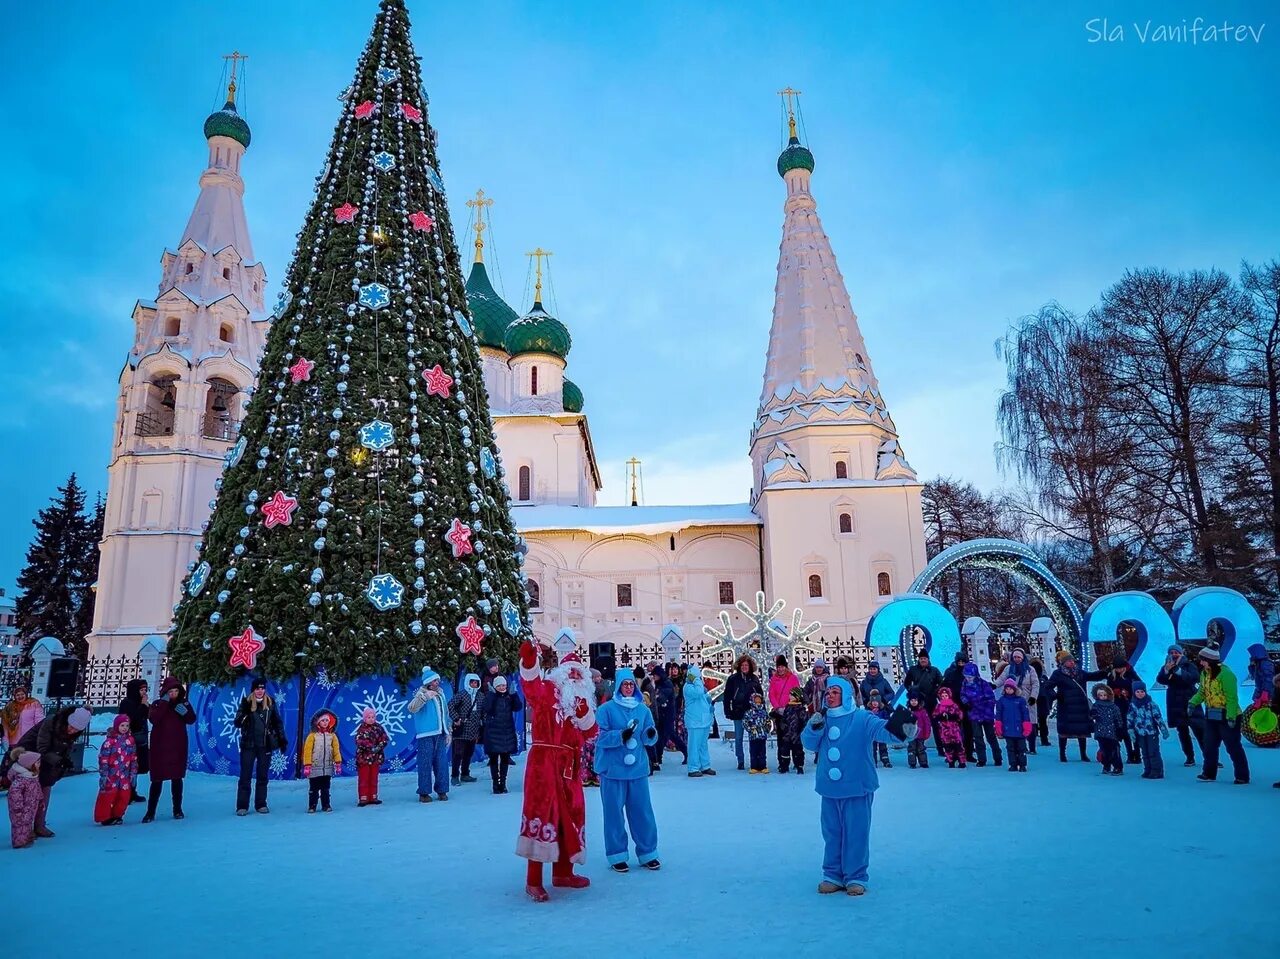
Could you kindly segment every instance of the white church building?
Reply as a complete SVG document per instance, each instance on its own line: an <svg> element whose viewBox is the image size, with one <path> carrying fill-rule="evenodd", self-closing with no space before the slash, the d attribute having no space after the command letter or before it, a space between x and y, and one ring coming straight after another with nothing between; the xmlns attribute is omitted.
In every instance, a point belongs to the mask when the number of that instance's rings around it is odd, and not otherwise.
<svg viewBox="0 0 1280 959"><path fill-rule="evenodd" d="M762 392L751 428L752 495L749 503L703 506L596 506L600 477L581 390L565 375L572 340L566 326L544 310L539 282L530 310L521 317L493 289L483 258L483 226L477 233L467 292L516 525L530 545L526 563L534 632L550 642L568 627L585 653L588 643L613 642L624 662L641 650L651 652L671 626L696 647L702 626L758 591L787 601L824 626L818 637L854 652L875 609L906 587L926 564L919 482L903 453L810 187L815 158L795 134L776 164L785 186L783 227ZM210 510L214 484L254 378L269 319L262 306L266 274L254 258L243 208L240 163L250 140L249 127L235 111L233 87L227 104L204 124L211 155L195 208L175 250L164 252L158 295L135 306L135 342L122 371L91 655L134 654L147 635L168 633L173 604Z"/></svg>

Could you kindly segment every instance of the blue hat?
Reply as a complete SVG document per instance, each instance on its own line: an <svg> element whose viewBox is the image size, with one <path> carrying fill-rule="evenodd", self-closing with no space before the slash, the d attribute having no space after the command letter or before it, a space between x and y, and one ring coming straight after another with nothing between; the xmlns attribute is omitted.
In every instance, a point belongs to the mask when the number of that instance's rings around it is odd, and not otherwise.
<svg viewBox="0 0 1280 959"><path fill-rule="evenodd" d="M421 679L423 684L428 684L433 681L440 679L440 675L429 666L424 666L421 673Z"/></svg>

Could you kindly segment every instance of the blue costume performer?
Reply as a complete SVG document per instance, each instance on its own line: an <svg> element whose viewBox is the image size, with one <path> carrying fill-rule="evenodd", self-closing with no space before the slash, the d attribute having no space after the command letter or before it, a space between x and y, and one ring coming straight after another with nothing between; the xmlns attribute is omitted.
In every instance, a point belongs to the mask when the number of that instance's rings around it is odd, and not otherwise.
<svg viewBox="0 0 1280 959"><path fill-rule="evenodd" d="M593 768L600 778L605 850L610 867L617 872L628 872L628 827L635 845L638 862L652 871L660 868L657 852L657 829L650 798L648 782L649 766L645 747L657 743L658 735L651 712L644 704L633 678L620 676L612 699L598 708L596 716L599 729Z"/></svg>

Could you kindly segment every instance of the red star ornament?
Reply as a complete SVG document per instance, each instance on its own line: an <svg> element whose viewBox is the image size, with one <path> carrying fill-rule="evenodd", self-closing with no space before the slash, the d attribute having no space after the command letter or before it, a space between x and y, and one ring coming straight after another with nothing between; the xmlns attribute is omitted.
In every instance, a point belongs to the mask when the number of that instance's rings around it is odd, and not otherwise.
<svg viewBox="0 0 1280 959"><path fill-rule="evenodd" d="M289 369L291 379L293 384L297 384L304 381L309 381L311 373L315 366L315 362L300 357Z"/></svg>
<svg viewBox="0 0 1280 959"><path fill-rule="evenodd" d="M422 111L409 103L405 102L401 104L400 109L404 117L412 122L421 123L423 118Z"/></svg>
<svg viewBox="0 0 1280 959"><path fill-rule="evenodd" d="M482 643L485 633L473 615L468 617L466 621L458 625L455 631L460 639L459 649L461 653L471 653L479 656L482 651Z"/></svg>
<svg viewBox="0 0 1280 959"><path fill-rule="evenodd" d="M250 624L243 633L229 638L228 643L232 651L229 662L230 667L234 668L242 666L250 670L255 669L257 657L265 648L265 643Z"/></svg>
<svg viewBox="0 0 1280 959"><path fill-rule="evenodd" d="M335 221L339 223L352 223L357 212L359 208L346 201L342 206L334 209Z"/></svg>
<svg viewBox="0 0 1280 959"><path fill-rule="evenodd" d="M291 525L293 511L298 507L298 500L280 491L276 491L271 498L261 508L265 527L269 529L279 525Z"/></svg>
<svg viewBox="0 0 1280 959"><path fill-rule="evenodd" d="M428 395L438 395L444 398L448 398L450 394L450 388L454 381L452 377L443 371L441 365L437 364L432 368L423 372L423 377L426 382Z"/></svg>
<svg viewBox="0 0 1280 959"><path fill-rule="evenodd" d="M369 118L376 111L377 107L371 100L365 100L356 106L354 113L356 118L362 120Z"/></svg>
<svg viewBox="0 0 1280 959"><path fill-rule="evenodd" d="M449 529L444 538L452 548L453 556L456 560L475 551L471 542L472 530L458 518L454 518Z"/></svg>
<svg viewBox="0 0 1280 959"><path fill-rule="evenodd" d="M434 224L434 219L423 211L419 211L408 215L412 228L419 231L430 231Z"/></svg>

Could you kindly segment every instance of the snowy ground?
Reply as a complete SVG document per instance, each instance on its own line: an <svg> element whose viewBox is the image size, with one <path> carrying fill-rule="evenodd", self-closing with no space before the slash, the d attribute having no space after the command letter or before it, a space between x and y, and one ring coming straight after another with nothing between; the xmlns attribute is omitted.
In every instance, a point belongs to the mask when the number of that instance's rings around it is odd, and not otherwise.
<svg viewBox="0 0 1280 959"><path fill-rule="evenodd" d="M994 769L910 771L898 751L876 798L871 890L864 899L816 895L821 851L812 774L752 776L734 771L732 755L713 740L716 779L689 780L671 759L652 783L663 871L608 874L603 860L598 792L588 790L590 890L552 890L553 902L538 906L523 898L524 863L512 854L520 813L518 766L509 796L491 796L487 781L454 789L448 804L417 805L412 775L383 776L385 805L358 810L351 778L335 784L335 813L305 815L305 782L271 785L271 816L234 817L234 781L200 774L187 778L186 821L172 822L163 801L158 822L142 827L136 804L123 827L103 828L90 822L97 776L79 775L56 786L49 822L58 835L27 850L0 849L0 872L25 921L6 923L5 955L55 957L133 954L376 957L380 955L558 957L616 950L619 929L634 930L628 956L816 956L945 954L962 957L1008 948L1035 959L1096 953L1122 958L1244 954L1275 945L1274 887L1280 751L1249 749L1254 785L1197 784L1173 744L1166 744L1167 781L1143 782L1132 765L1120 781L1042 751L1025 776Z"/></svg>

